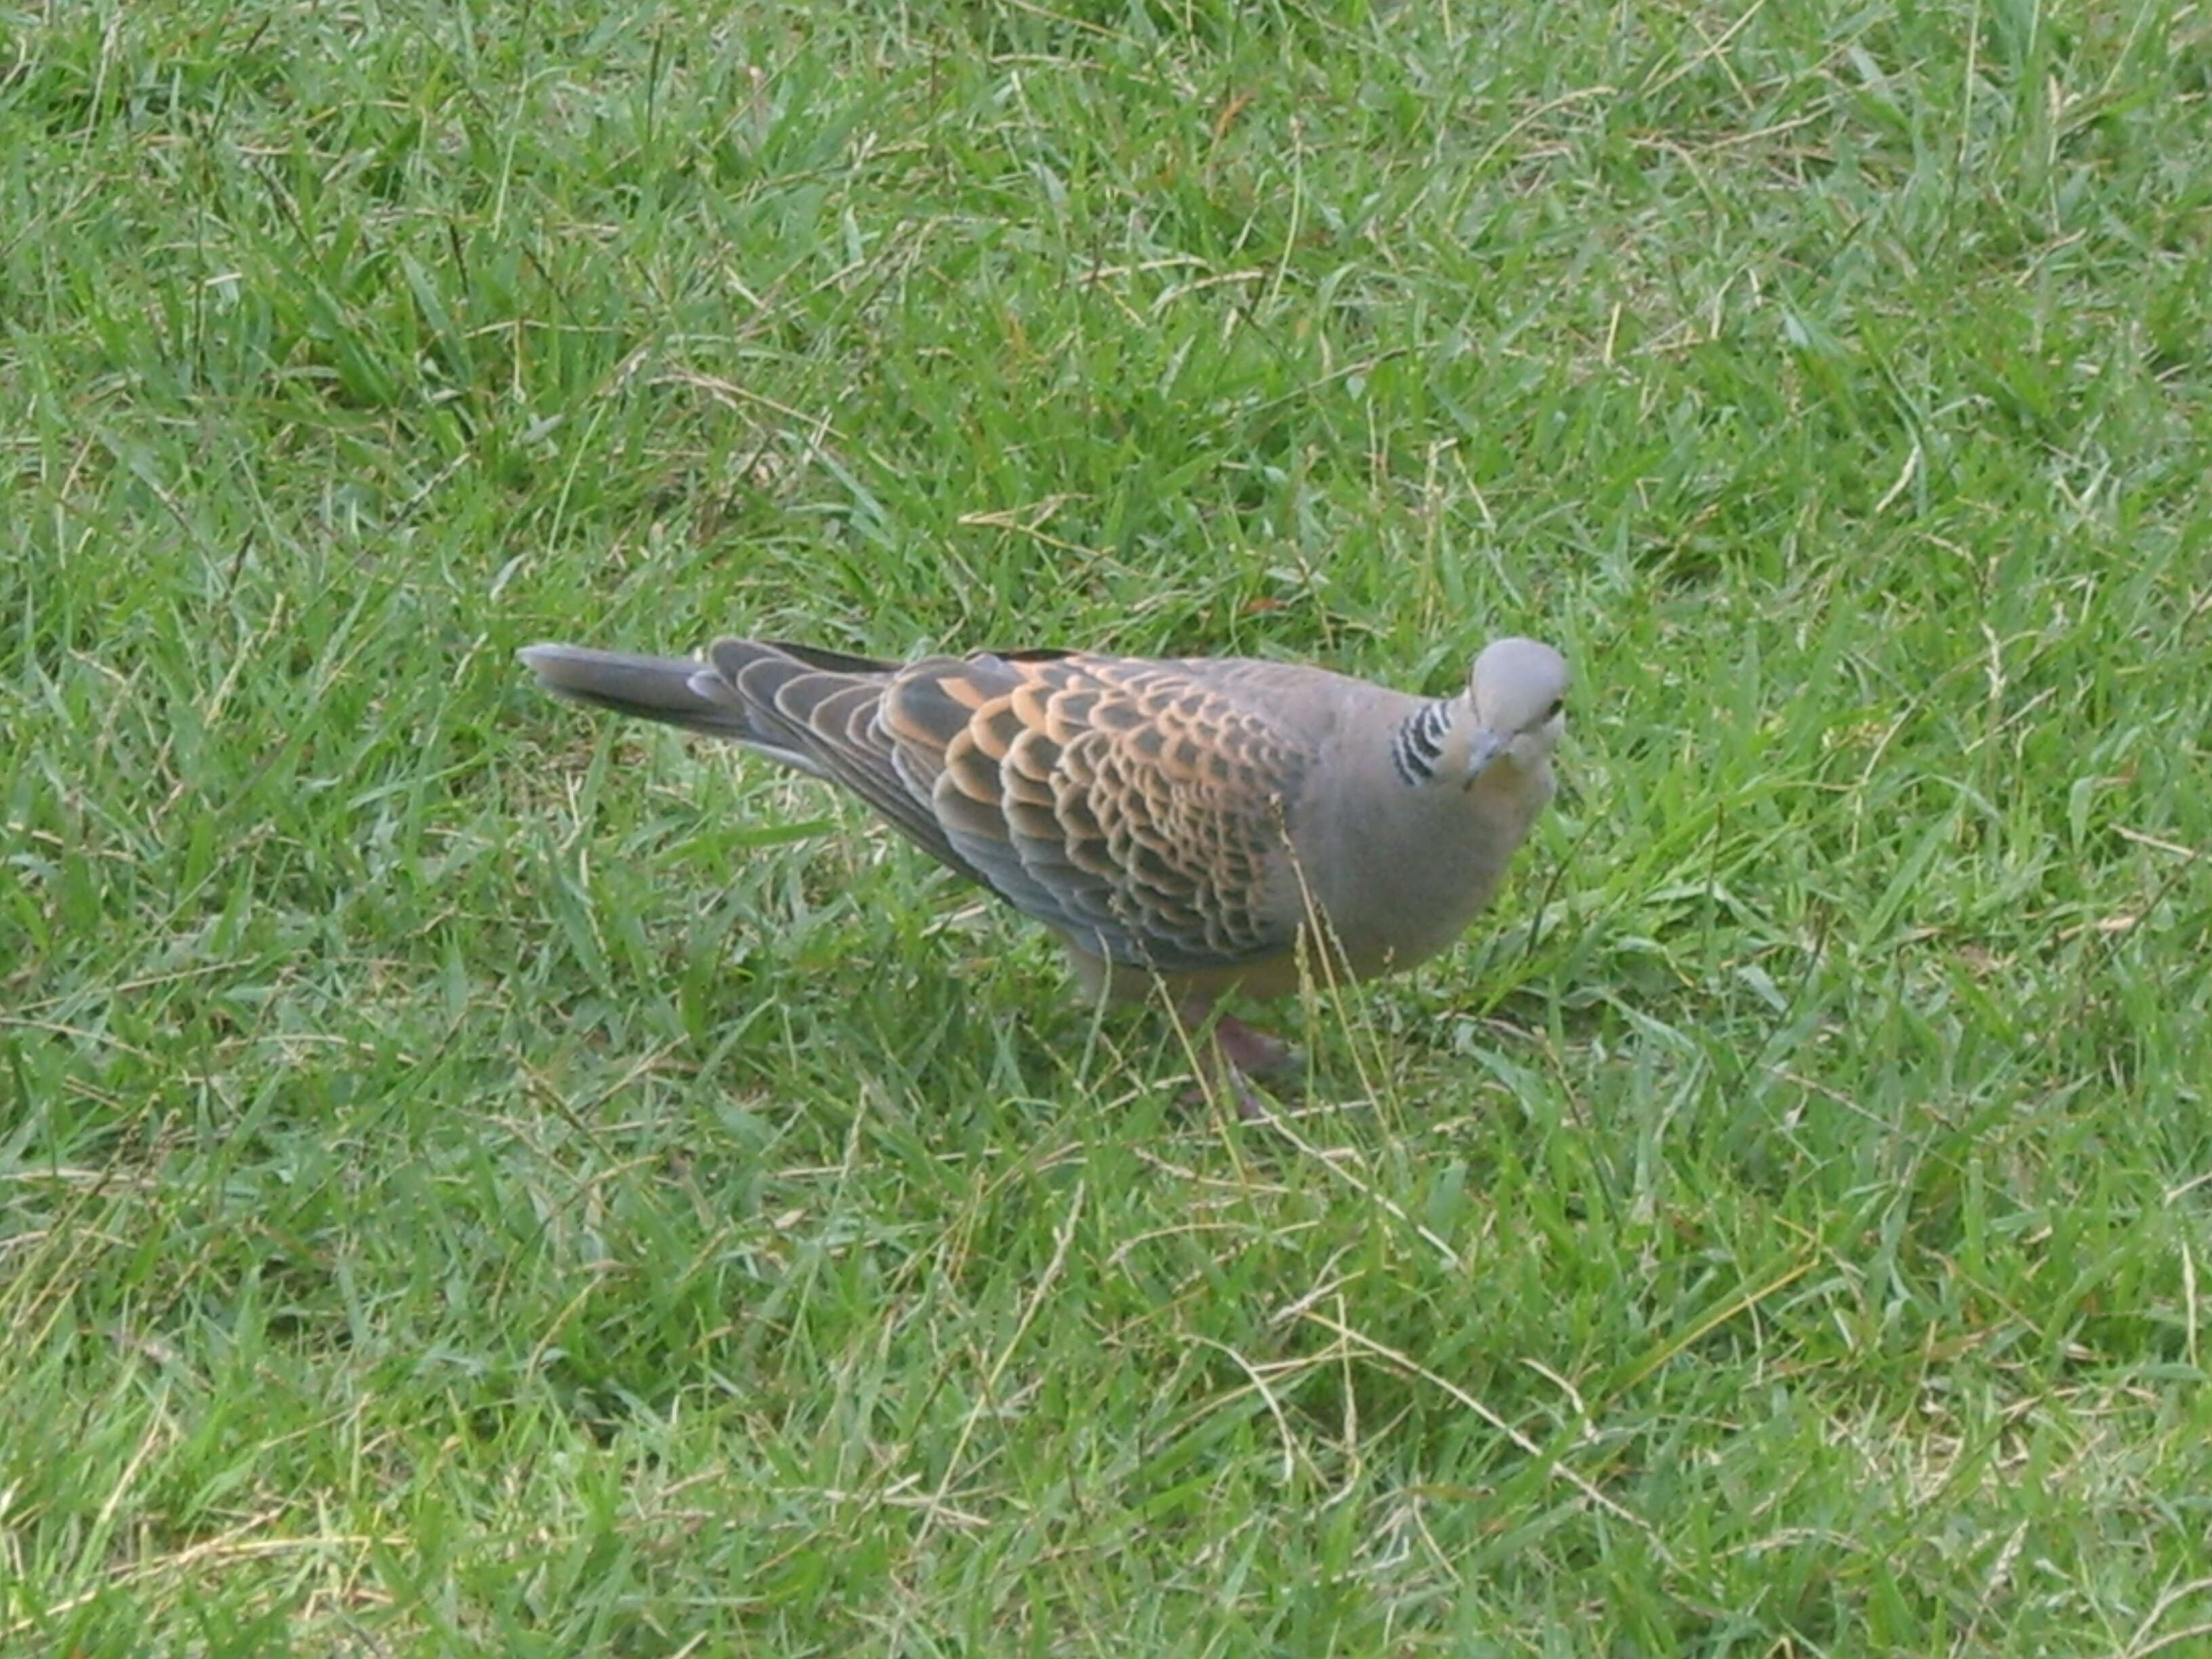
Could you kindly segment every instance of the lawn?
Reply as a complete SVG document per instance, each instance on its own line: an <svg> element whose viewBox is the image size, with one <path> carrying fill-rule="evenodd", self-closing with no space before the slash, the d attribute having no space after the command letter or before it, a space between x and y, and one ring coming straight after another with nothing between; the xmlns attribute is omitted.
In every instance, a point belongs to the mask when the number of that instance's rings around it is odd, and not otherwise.
<svg viewBox="0 0 2212 1659"><path fill-rule="evenodd" d="M99 0L0 20L0 1654L142 1655L2183 1655L2212 1651L2212 20L2184 0L1598 6L912 0L898 5ZM1485 923L1416 974L1278 1010L1311 1051L1308 1087L1273 1124L1178 1103L1188 1060L1155 1012L1083 1003L1041 931L959 885L847 801L757 759L547 701L513 656L539 638L679 653L738 630L881 654L1033 643L1284 657L1441 693L1493 635L1552 639L1577 665L1562 793Z"/></svg>

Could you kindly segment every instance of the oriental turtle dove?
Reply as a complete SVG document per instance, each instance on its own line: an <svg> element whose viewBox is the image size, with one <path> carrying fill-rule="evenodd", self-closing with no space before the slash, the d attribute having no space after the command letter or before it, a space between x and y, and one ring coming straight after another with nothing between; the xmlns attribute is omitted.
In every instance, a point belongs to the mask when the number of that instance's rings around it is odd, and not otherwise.
<svg viewBox="0 0 2212 1659"><path fill-rule="evenodd" d="M937 860L1055 931L1086 988L1126 998L1164 983L1211 1071L1218 1070L1248 1113L1260 1109L1242 1076L1282 1065L1290 1053L1279 1041L1213 1011L1229 993L1268 997L1295 988L1304 970L1362 978L1410 967L1453 943L1483 908L1553 789L1549 759L1563 730L1568 665L1552 647L1521 637L1495 641L1475 659L1464 691L1429 701L1318 668L1243 659L1148 659L1059 650L927 657L902 665L793 644L726 638L696 661L540 644L520 653L545 689L563 697L734 741L850 790ZM1300 946L1326 946L1325 968Z"/></svg>

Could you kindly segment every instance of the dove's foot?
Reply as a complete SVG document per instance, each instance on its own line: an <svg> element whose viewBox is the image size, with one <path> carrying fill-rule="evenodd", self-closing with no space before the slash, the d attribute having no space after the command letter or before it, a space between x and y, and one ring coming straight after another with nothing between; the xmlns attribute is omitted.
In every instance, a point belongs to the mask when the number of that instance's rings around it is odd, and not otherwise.
<svg viewBox="0 0 2212 1659"><path fill-rule="evenodd" d="M1215 1015L1206 1003L1192 1000L1178 1006L1177 1016L1192 1042L1199 1069L1199 1082L1182 1097L1184 1104L1203 1104L1218 1091L1225 1091L1236 1103L1239 1117L1246 1121L1263 1121L1272 1115L1267 1101L1253 1087L1253 1081L1294 1082L1303 1071L1303 1056L1285 1040L1225 1014Z"/></svg>

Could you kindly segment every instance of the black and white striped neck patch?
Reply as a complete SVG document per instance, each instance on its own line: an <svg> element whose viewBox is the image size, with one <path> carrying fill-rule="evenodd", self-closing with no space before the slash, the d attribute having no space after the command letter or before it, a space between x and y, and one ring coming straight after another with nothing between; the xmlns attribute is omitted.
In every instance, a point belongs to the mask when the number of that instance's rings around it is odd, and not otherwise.
<svg viewBox="0 0 2212 1659"><path fill-rule="evenodd" d="M1428 702L1405 720L1397 729L1392 739L1392 762L1401 779L1411 787L1425 784L1432 778L1440 756L1443 740L1452 722L1455 703L1448 699Z"/></svg>

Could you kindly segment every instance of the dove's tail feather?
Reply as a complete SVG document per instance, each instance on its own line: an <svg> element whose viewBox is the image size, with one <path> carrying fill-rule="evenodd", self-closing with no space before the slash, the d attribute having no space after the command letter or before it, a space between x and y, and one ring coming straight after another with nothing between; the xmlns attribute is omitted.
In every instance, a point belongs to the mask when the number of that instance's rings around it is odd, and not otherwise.
<svg viewBox="0 0 2212 1659"><path fill-rule="evenodd" d="M710 666L692 659L609 652L557 643L543 643L523 649L519 654L545 690L562 698L753 746L809 771L817 769L811 763L763 733L742 702L734 696Z"/></svg>

